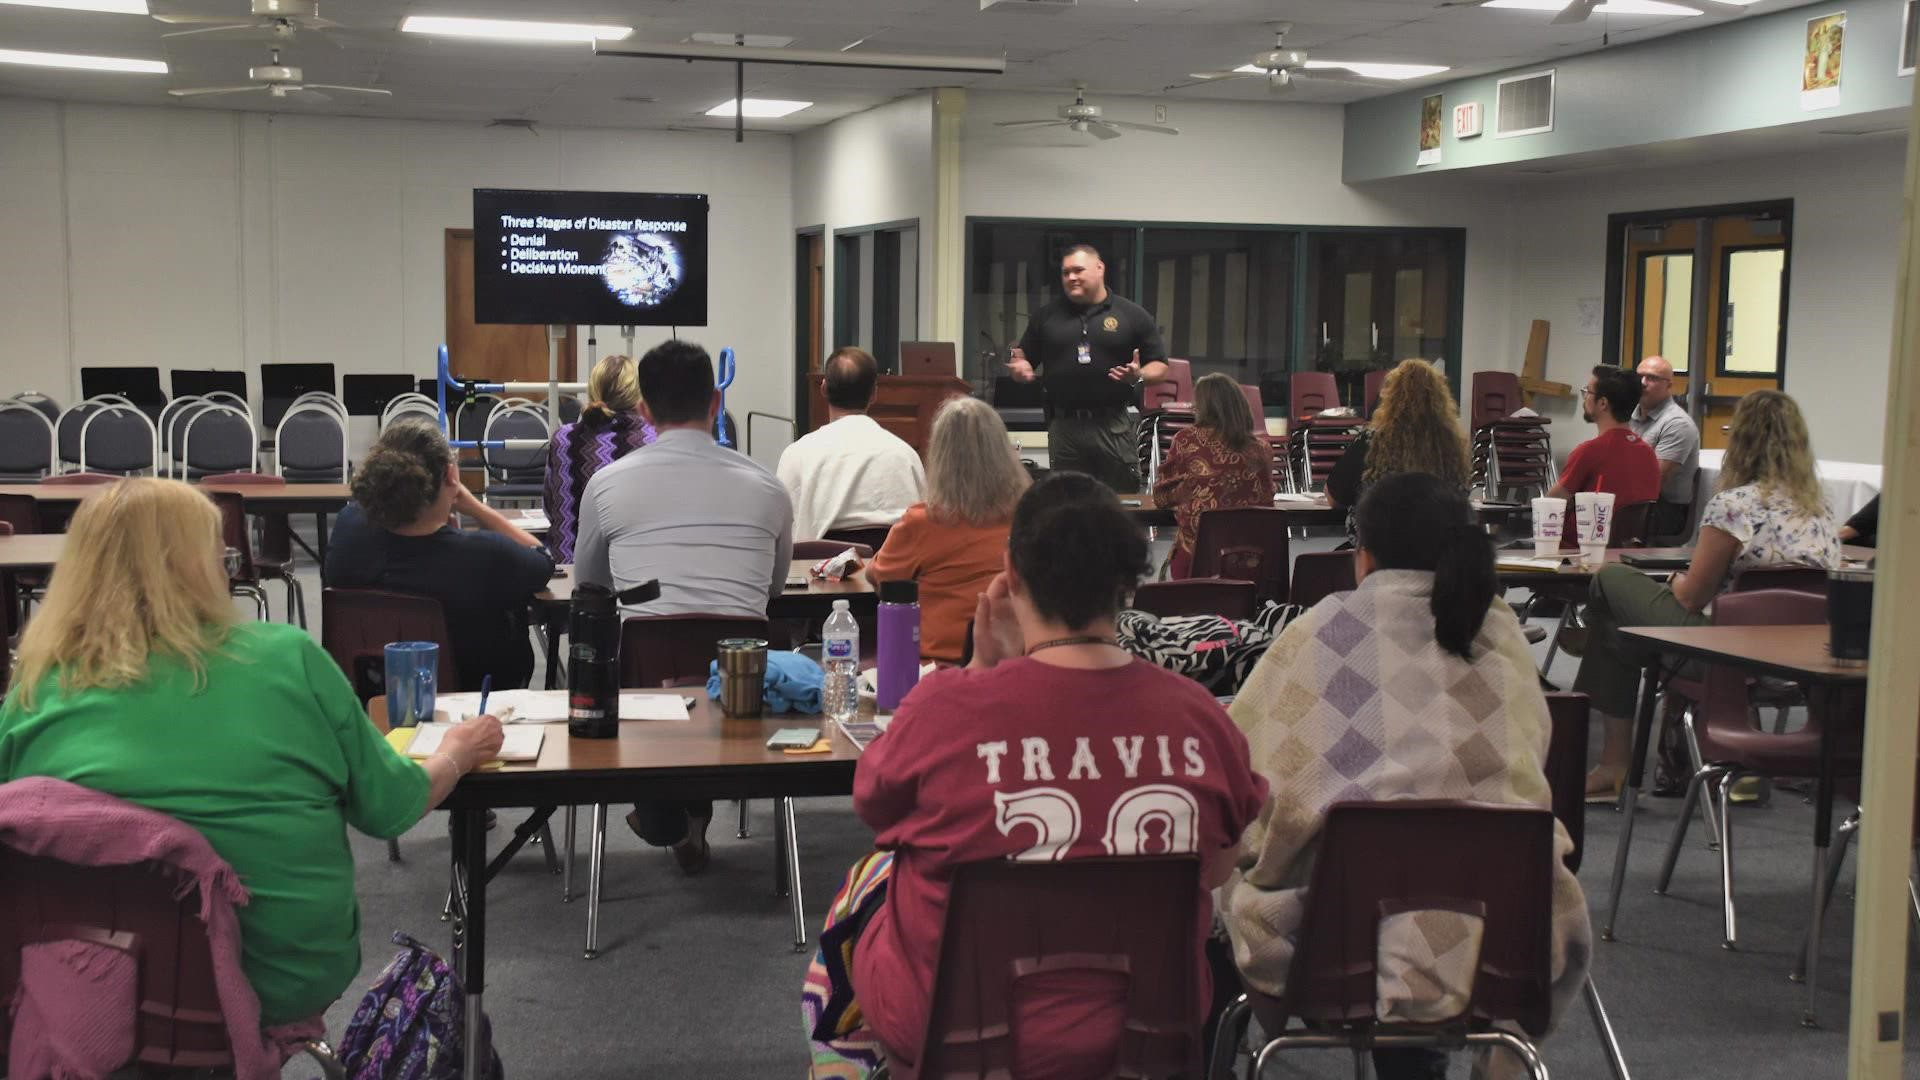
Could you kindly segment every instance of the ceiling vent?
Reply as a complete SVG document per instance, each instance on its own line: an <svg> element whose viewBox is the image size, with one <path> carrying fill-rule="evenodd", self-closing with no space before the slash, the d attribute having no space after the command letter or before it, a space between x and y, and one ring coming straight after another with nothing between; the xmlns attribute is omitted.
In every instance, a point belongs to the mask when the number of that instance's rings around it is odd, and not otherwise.
<svg viewBox="0 0 1920 1080"><path fill-rule="evenodd" d="M1495 135L1500 138L1550 132L1553 128L1555 72L1550 70L1500 79L1497 86Z"/></svg>
<svg viewBox="0 0 1920 1080"><path fill-rule="evenodd" d="M981 11L1053 13L1074 7L1079 0L980 0Z"/></svg>

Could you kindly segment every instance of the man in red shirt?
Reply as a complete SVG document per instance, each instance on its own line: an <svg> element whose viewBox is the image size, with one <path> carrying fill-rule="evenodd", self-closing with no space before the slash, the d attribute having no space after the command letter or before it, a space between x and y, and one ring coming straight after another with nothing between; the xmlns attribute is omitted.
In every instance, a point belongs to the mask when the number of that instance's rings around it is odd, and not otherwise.
<svg viewBox="0 0 1920 1080"><path fill-rule="evenodd" d="M1247 742L1212 696L1198 684L1129 655L1113 642L1120 599L1147 568L1147 542L1108 489L1083 473L1057 473L1031 488L1015 509L1005 569L979 603L972 665L929 675L904 700L886 733L868 747L855 774L854 809L895 857L888 893L857 941L850 978L867 1023L895 1060L913 1060L925 1035L952 881L959 866L977 861L1197 854L1203 859L1203 890L1224 881L1241 834L1265 801L1267 784L1251 767ZM1033 1080L1109 1075L1125 1012L1124 991L1083 971L1036 982L1020 1004L1016 1075ZM1193 926L1141 926L1140 933L1189 933L1199 942L1210 930L1212 902L1203 896ZM1197 986L1209 985L1204 960L1196 967ZM1206 994L1197 994L1196 1024L1206 1009Z"/></svg>
<svg viewBox="0 0 1920 1080"><path fill-rule="evenodd" d="M1602 365L1594 368L1588 384L1582 391L1583 418L1596 425L1598 435L1574 448L1548 497L1567 498L1578 492L1610 492L1616 496L1616 510L1635 504L1656 501L1661 489L1660 462L1652 447L1632 432L1629 422L1641 396L1641 383L1635 374L1623 368Z"/></svg>

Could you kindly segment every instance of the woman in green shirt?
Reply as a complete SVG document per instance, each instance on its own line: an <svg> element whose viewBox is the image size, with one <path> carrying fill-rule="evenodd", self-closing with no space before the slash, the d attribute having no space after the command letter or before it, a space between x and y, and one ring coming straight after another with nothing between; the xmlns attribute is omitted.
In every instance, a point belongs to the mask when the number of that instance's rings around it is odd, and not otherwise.
<svg viewBox="0 0 1920 1080"><path fill-rule="evenodd" d="M274 623L235 623L223 560L219 511L203 494L180 482L127 479L82 502L43 604L22 635L12 692L0 707L0 782L34 775L61 779L163 812L196 828L239 873L252 898L239 912L245 969L269 1025L317 1016L339 997L359 970L359 918L346 825L378 838L399 836L442 800L463 774L492 757L502 742L499 724L490 717L456 727L435 756L418 764L392 751L371 724L337 666L304 630Z"/></svg>

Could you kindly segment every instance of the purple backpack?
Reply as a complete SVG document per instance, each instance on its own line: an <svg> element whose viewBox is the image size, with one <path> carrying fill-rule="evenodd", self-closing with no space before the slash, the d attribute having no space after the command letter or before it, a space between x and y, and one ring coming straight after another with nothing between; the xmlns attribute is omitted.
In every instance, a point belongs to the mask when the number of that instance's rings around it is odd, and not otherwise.
<svg viewBox="0 0 1920 1080"><path fill-rule="evenodd" d="M337 1048L350 1080L458 1080L462 1073L467 1033L464 1029L465 993L454 970L441 956L403 932L395 932L393 942L402 947L361 1000ZM504 1080L503 1066L491 1045L491 1023L483 1016L479 1037L484 1043L485 1080Z"/></svg>

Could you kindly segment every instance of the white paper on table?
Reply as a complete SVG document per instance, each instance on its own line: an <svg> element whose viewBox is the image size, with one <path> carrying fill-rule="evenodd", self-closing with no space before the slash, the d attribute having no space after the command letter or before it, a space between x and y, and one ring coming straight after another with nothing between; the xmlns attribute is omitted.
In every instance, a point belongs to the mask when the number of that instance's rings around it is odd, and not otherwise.
<svg viewBox="0 0 1920 1080"><path fill-rule="evenodd" d="M859 683L859 689L862 696L869 698L877 697L877 668L868 668L860 672ZM927 661L920 666L920 677L924 678L938 668L937 662Z"/></svg>
<svg viewBox="0 0 1920 1080"><path fill-rule="evenodd" d="M552 527L550 521L544 510L527 509L522 511L517 519L513 523L523 530L528 532L547 531Z"/></svg>
<svg viewBox="0 0 1920 1080"><path fill-rule="evenodd" d="M487 699L488 711L506 723L533 724L564 722L568 719L567 694L562 690L511 689L491 692ZM480 694L476 692L438 694L436 708L462 720L478 714ZM501 715L510 709L511 717Z"/></svg>
<svg viewBox="0 0 1920 1080"><path fill-rule="evenodd" d="M537 726L507 728L504 732L503 746L494 757L503 761L532 761L538 759L544 737L544 729ZM423 759L431 756L438 751L444 735L453 725L435 722L419 725L408 748L408 757Z"/></svg>
<svg viewBox="0 0 1920 1080"><path fill-rule="evenodd" d="M619 715L621 720L685 721L690 719L690 698L674 694L621 694L619 698Z"/></svg>

